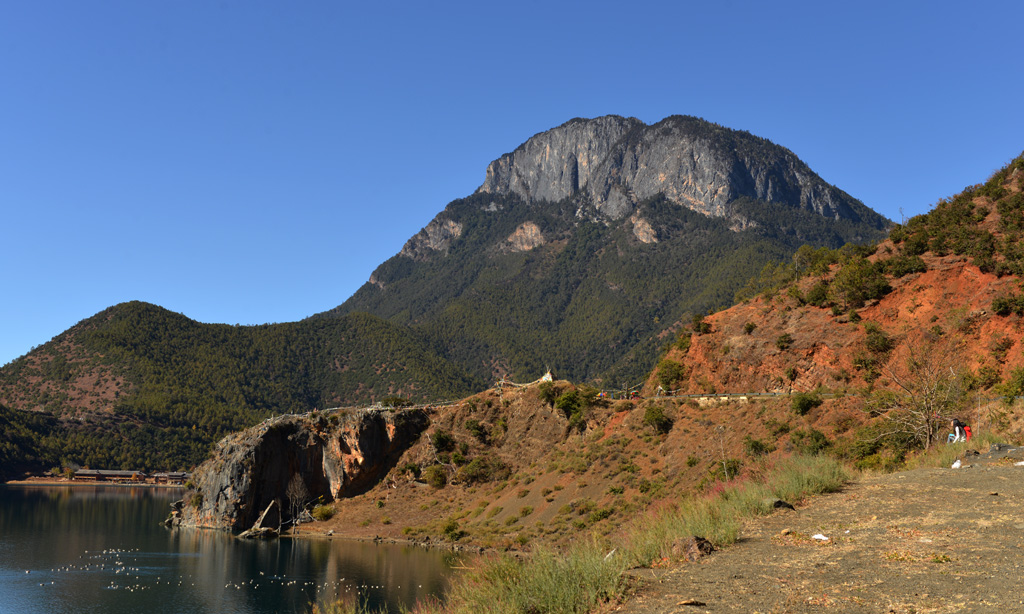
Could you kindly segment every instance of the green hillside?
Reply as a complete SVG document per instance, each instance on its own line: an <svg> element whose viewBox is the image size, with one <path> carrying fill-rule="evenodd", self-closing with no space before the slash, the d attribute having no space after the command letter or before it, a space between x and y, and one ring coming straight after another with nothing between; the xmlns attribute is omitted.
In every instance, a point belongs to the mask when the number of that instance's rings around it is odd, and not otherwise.
<svg viewBox="0 0 1024 614"><path fill-rule="evenodd" d="M108 468L184 468L203 460L213 441L274 414L305 412L315 408L377 401L393 395L420 400L457 397L478 389L483 385L432 352L414 333L367 314L352 314L342 319L256 326L205 325L153 305L132 302L115 306L82 322L35 351L0 370L0 401L6 408L2 418L17 426L20 439L6 438L8 457L33 458L48 465L80 464Z"/></svg>

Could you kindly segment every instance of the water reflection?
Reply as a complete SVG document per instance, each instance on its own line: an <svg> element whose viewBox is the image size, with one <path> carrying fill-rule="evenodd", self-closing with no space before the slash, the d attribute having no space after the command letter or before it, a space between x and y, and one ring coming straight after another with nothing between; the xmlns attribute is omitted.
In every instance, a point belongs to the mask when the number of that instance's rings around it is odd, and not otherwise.
<svg viewBox="0 0 1024 614"><path fill-rule="evenodd" d="M181 492L174 489L118 487L0 487L0 582L5 598L0 600L0 612L172 612L176 613L225 612L244 614L308 611L310 602L338 597L355 598L370 606L395 610L444 593L450 568L445 554L418 548L324 539L283 539L266 542L240 541L220 531L186 529L168 530L159 525Z"/></svg>

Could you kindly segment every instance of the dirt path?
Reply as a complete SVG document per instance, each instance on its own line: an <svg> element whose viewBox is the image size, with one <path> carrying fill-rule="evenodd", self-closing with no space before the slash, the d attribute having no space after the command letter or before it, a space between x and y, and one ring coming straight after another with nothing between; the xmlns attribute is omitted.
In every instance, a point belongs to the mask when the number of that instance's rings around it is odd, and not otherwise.
<svg viewBox="0 0 1024 614"><path fill-rule="evenodd" d="M693 563L680 563L668 569L638 570L634 574L644 582L638 593L618 611L633 614L707 612L894 612L898 613L955 612L1024 612L1024 466L1013 466L1024 457L1024 449L1016 449L1004 458L982 458L961 469L927 469L865 478L839 493L813 499L808 506L750 522L738 544ZM817 533L828 537L828 541L813 539Z"/></svg>

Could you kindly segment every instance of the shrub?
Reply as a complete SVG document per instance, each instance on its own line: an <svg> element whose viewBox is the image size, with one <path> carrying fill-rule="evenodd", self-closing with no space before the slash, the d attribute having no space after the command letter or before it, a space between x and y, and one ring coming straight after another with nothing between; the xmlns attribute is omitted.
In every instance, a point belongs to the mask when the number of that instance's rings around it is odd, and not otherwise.
<svg viewBox="0 0 1024 614"><path fill-rule="evenodd" d="M543 401L549 405L553 405L558 395L558 391L553 382L542 382L538 387L538 392L541 399Z"/></svg>
<svg viewBox="0 0 1024 614"><path fill-rule="evenodd" d="M780 350L785 350L792 346L794 340L790 334L784 333L777 338L775 342L776 347Z"/></svg>
<svg viewBox="0 0 1024 614"><path fill-rule="evenodd" d="M570 502L570 507L572 511L579 515L584 515L594 511L597 507L596 503L591 499L587 498L577 499Z"/></svg>
<svg viewBox="0 0 1024 614"><path fill-rule="evenodd" d="M487 456L475 458L466 465L460 468L457 473L457 477L462 481L469 483L478 483L504 479L508 477L511 473L508 467L496 458Z"/></svg>
<svg viewBox="0 0 1024 614"><path fill-rule="evenodd" d="M453 450L455 446L455 440L449 432L439 429L433 433L430 437L431 444L437 452L447 452Z"/></svg>
<svg viewBox="0 0 1024 614"><path fill-rule="evenodd" d="M1010 294L997 297L992 301L992 308L993 312L1000 316L1007 316L1014 313L1019 316L1024 315L1024 296L1012 293Z"/></svg>
<svg viewBox="0 0 1024 614"><path fill-rule="evenodd" d="M823 402L822 398L816 393L811 393L800 392L792 396L791 406L795 414L802 416L805 415L815 408L821 405Z"/></svg>
<svg viewBox="0 0 1024 614"><path fill-rule="evenodd" d="M672 419L667 416L661 406L657 405L651 405L646 408L643 423L646 426L652 427L657 433L662 434L668 433L671 429L673 425Z"/></svg>
<svg viewBox="0 0 1024 614"><path fill-rule="evenodd" d="M410 462L400 467L399 470L402 473L408 473L412 475L414 479L418 479L421 474L421 469L419 464Z"/></svg>
<svg viewBox="0 0 1024 614"><path fill-rule="evenodd" d="M769 431L772 436L777 438L791 431L791 427L789 423L780 422L773 417L765 422L765 426Z"/></svg>
<svg viewBox="0 0 1024 614"><path fill-rule="evenodd" d="M447 474L444 468L440 465L430 465L423 473L425 482L432 487L439 489L444 487L447 483Z"/></svg>
<svg viewBox="0 0 1024 614"><path fill-rule="evenodd" d="M570 390L557 397L555 401L555 407L563 412L566 418L570 418L572 414L581 410L582 406L582 401L579 394L576 390Z"/></svg>
<svg viewBox="0 0 1024 614"><path fill-rule="evenodd" d="M668 359L664 359L657 364L659 383L666 389L672 389L675 383L686 377L686 370L684 366L678 362Z"/></svg>
<svg viewBox="0 0 1024 614"><path fill-rule="evenodd" d="M478 420L472 419L467 419L464 424L465 429L482 444L487 446L488 442L488 432Z"/></svg>
<svg viewBox="0 0 1024 614"><path fill-rule="evenodd" d="M871 322L865 322L864 327L867 334L866 339L866 345L868 350L876 354L884 354L890 351L894 344L877 323Z"/></svg>
<svg viewBox="0 0 1024 614"><path fill-rule="evenodd" d="M799 453L809 455L816 455L822 453L830 447L831 443L824 434L812 428L807 431L799 430L794 431L791 435L791 441L794 447Z"/></svg>
<svg viewBox="0 0 1024 614"><path fill-rule="evenodd" d="M743 329L745 334L749 335L753 333L757 328L757 324L753 322L745 322Z"/></svg>
<svg viewBox="0 0 1024 614"><path fill-rule="evenodd" d="M720 481L727 481L735 479L739 474L742 463L739 459L727 459L723 460L719 460L713 463L707 474L698 485L698 489L703 490L715 482Z"/></svg>
<svg viewBox="0 0 1024 614"><path fill-rule="evenodd" d="M445 522L445 523L442 527L442 533L451 541L457 541L466 535L466 533L460 529L458 522L453 518Z"/></svg>
<svg viewBox="0 0 1024 614"><path fill-rule="evenodd" d="M334 507L330 505L316 505L313 510L312 514L315 519L319 521L323 521L330 520L335 515L336 511Z"/></svg>
<svg viewBox="0 0 1024 614"><path fill-rule="evenodd" d="M776 445L752 438L749 434L744 438L744 449L747 454L752 457L762 456L768 454L776 449Z"/></svg>
<svg viewBox="0 0 1024 614"><path fill-rule="evenodd" d="M891 258L883 262L884 269L887 273L895 278L899 278L912 273L922 273L927 270L927 266L923 259L916 255L904 255Z"/></svg>
<svg viewBox="0 0 1024 614"><path fill-rule="evenodd" d="M822 307L826 305L828 301L828 286L827 282L819 281L806 294L805 299L808 304L819 307Z"/></svg>
<svg viewBox="0 0 1024 614"><path fill-rule="evenodd" d="M832 302L849 307L862 307L867 300L878 299L892 290L885 277L878 268L865 258L857 257L847 261L836 274L830 285L830 291Z"/></svg>
<svg viewBox="0 0 1024 614"><path fill-rule="evenodd" d="M705 321L703 315L699 314L693 316L692 327L694 333L699 335L708 334L710 333L712 329L711 324Z"/></svg>

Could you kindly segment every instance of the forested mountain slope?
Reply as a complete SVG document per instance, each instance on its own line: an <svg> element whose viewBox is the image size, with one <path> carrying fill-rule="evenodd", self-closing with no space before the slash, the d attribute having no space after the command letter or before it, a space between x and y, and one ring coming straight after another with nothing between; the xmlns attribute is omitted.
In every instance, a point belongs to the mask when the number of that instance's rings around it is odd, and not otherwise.
<svg viewBox="0 0 1024 614"><path fill-rule="evenodd" d="M414 333L367 314L353 314L341 319L255 326L205 325L151 304L133 302L114 306L82 322L36 350L0 369L0 405L39 415L23 433L32 432L36 435L19 440L26 454L54 465L77 463L99 467L164 468L188 467L204 458L212 441L274 414L305 412L318 407L365 403L392 396L420 399L437 399L464 395L483 385L432 352ZM15 413L11 419L20 425L27 421Z"/></svg>
<svg viewBox="0 0 1024 614"><path fill-rule="evenodd" d="M786 261L804 243L833 247L881 239L888 222L842 191L825 183L788 150L751 135L690 117L672 117L649 127L635 119L612 116L573 121L534 137L490 165L484 183L474 195L454 201L396 255L381 265L355 296L322 317L364 310L421 332L444 355L482 378L533 378L549 367L572 380L603 379L607 382L639 378L651 368L658 335L685 315L729 306L736 291L769 261Z"/></svg>

